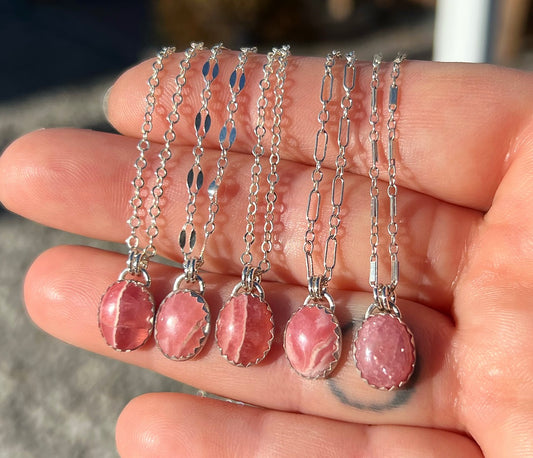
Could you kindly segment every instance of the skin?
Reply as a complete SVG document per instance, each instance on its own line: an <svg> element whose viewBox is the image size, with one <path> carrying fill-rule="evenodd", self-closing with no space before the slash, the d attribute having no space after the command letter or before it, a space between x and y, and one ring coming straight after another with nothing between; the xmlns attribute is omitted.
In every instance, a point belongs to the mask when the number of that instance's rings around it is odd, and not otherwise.
<svg viewBox="0 0 533 458"><path fill-rule="evenodd" d="M418 361L414 377L405 389L391 393L374 390L359 378L349 351L354 331L373 299L368 286L369 226L368 132L370 64L361 63L354 100L351 141L347 152L346 185L337 262L330 288L343 331L343 352L331 379L308 381L293 372L283 354L282 339L284 324L306 297L305 261L302 250L307 197L310 189L323 59L293 58L289 61L283 114L280 174L272 265L262 284L276 320L276 334L271 352L260 365L245 369L231 366L220 356L212 334L199 358L183 363L167 360L152 343L132 353L117 353L106 346L98 330L96 316L100 296L125 267L125 256L85 247L62 246L43 253L29 270L25 286L26 305L33 320L50 334L85 349L154 370L207 391L252 405L242 405L172 393L147 394L131 401L117 422L117 446L121 456L418 456L513 457L533 455L533 358L532 354L533 310L530 303L533 291L533 212L528 211L533 197L533 75L493 66L405 62L401 69L398 117L398 206L401 273L398 305L416 340ZM131 182L151 62L145 62L123 74L111 89L107 115L121 135L69 129L40 130L15 141L0 158L0 199L8 209L41 223L96 238L122 242L127 236ZM262 56L250 57L246 85L237 112L237 137L220 195L221 208L207 252L205 268L206 298L215 317L240 277L249 174ZM196 142L191 121L200 103L202 58L192 61L177 139L173 145L156 244L159 254L179 261L178 234L185 220L186 174L192 162L191 148ZM170 57L162 76L151 139L157 152L165 129L180 56ZM178 270L154 263L149 266L154 297L159 303L170 290ZM206 137L203 167L208 178L214 176L218 151L217 134ZM211 101L213 126L223 125L227 90L217 89ZM328 183L334 174L335 153L326 158L323 215L329 215ZM223 88L236 62L236 53L225 52L220 61ZM327 231L324 225L317 235L315 267L319 270ZM388 277L387 239L382 237L380 276ZM390 66L384 65L381 76L384 94L388 92ZM197 221L205 222L206 200L200 200ZM382 118L387 119L387 95L379 96ZM386 221L389 213L383 200L381 221ZM158 165L154 157L147 170L147 177ZM336 140L335 122L331 122L330 140ZM340 91L331 103L339 103Z"/></svg>

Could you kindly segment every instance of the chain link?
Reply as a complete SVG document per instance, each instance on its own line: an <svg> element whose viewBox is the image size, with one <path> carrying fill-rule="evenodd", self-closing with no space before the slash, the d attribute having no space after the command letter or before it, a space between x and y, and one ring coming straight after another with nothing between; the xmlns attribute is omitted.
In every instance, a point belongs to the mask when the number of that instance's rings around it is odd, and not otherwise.
<svg viewBox="0 0 533 458"><path fill-rule="evenodd" d="M369 119L371 126L371 130L369 137L371 144L372 163L369 171L369 175L371 180L370 194L371 198L371 227L370 242L371 246L370 267L370 284L373 288L377 286L378 278L378 256L379 234L378 220L379 206L379 189L378 185L379 169L377 165L378 159L378 143L380 136L377 127L379 120L379 115L377 107L377 99L379 84L379 72L382 59L382 54L377 54L373 56L371 85L371 111Z"/></svg>
<svg viewBox="0 0 533 458"><path fill-rule="evenodd" d="M287 59L290 53L287 45L277 51L277 57L278 67L276 71L276 84L274 88L273 124L271 130L272 136L269 160L270 166L270 172L267 177L269 188L265 196L266 204L263 241L261 247L263 253L263 257L258 266L261 272L264 273L270 270L271 264L268 257L273 248L272 237L274 226L274 212L277 195L274 188L279 181L279 176L277 169L280 160L279 147L281 140L281 124L283 112L282 104L284 95L284 87L286 76Z"/></svg>
<svg viewBox="0 0 533 458"><path fill-rule="evenodd" d="M388 169L389 181L387 189L387 193L389 197L390 215L390 220L388 226L388 232L390 237L389 252L391 263L391 280L390 287L392 293L399 282L399 267L398 254L399 248L396 239L398 228L398 224L396 220L396 210L398 189L396 183L396 166L394 150L396 135L396 120L395 116L398 105L398 89L397 80L400 74L400 64L406 58L406 54L399 54L393 62L391 73L391 83L389 93L389 103L388 107L389 115L389 119L387 124L388 130Z"/></svg>
<svg viewBox="0 0 533 458"><path fill-rule="evenodd" d="M278 62L278 69L276 73L277 85L284 85L286 61L290 53L288 45L280 49L274 48L267 55L267 60L263 67L263 77L259 84L261 93L257 101L257 122L254 131L257 140L252 150L254 161L251 167L251 182L249 190L245 234L243 238L245 243L245 249L240 258L241 262L245 267L252 264L253 258L251 251L252 246L255 241L255 222L258 206L258 196L260 185L260 176L262 172L261 159L264 155L265 149L263 142L266 131L265 123L266 111L268 104L267 93L271 87L270 80L274 71L274 64ZM279 144L281 137L281 131L280 127L282 112L283 88L275 90L275 105L272 110L274 118L272 130L272 144L270 158L269 190L266 195L267 207L265 214L265 232L264 241L268 243L262 246L264 255L261 264L264 268L263 273L271 268L268 259L268 255L272 247L271 242L272 233L270 225L273 221L274 204L276 199L275 185L279 179L277 172L277 164L279 160Z"/></svg>
<svg viewBox="0 0 533 458"><path fill-rule="evenodd" d="M371 234L370 239L371 247L369 283L376 293L386 288L389 299L394 300L395 296L395 289L399 280L399 268L398 253L399 249L396 239L398 231L398 224L396 220L398 188L396 184L396 165L394 152L396 136L396 111L398 107L398 89L397 80L400 74L400 64L406 58L405 54L399 53L392 65L388 107L389 117L387 121L388 141L387 155L388 161L388 179L387 194L389 198L389 221L387 229L390 239L388 250L391 264L391 280L389 285L385 286L379 283L378 268L378 247L379 243L378 204L379 189L378 185L379 169L377 165L378 159L377 145L379 138L379 134L376 129L379 118L377 111L377 91L379 84L379 69L381 62L381 55L374 56L371 86L372 94L370 122L372 127L369 137L372 145L372 163L369 173L371 180L370 194L371 198Z"/></svg>
<svg viewBox="0 0 533 458"><path fill-rule="evenodd" d="M138 230L141 226L142 220L140 213L143 203L141 196L141 191L145 184L143 173L147 165L146 154L150 147L148 136L152 130L153 126L153 115L156 103L156 98L155 94L156 90L159 85L159 75L164 67L163 61L176 50L172 47L164 47L158 54L152 66L152 74L147 81L149 87L149 91L145 99L146 106L141 131L141 138L138 143L137 148L139 155L134 164L136 171L136 175L132 182L134 192L130 202L132 209L132 214L127 222L130 228L130 234L126 241L129 251L128 267L131 273L137 275L141 270L146 268L149 257L145 251L139 249L139 243ZM147 229L147 233L151 232Z"/></svg>
<svg viewBox="0 0 533 458"><path fill-rule="evenodd" d="M333 51L327 55L324 66L324 74L322 78L320 94L321 109L318 115L318 120L320 125L315 138L315 144L313 156L315 163L315 168L312 173L312 177L313 187L309 195L306 216L308 226L305 234L304 245L304 250L308 279L315 276L313 259L314 243L316 239L315 232L315 225L319 218L321 202L321 196L319 188L323 178L322 164L325 158L328 144L329 136L325 126L331 117L328 108L328 104L331 100L333 91L333 79L332 68L335 64L335 60L342 55L337 51Z"/></svg>
<svg viewBox="0 0 533 458"><path fill-rule="evenodd" d="M228 163L227 155L229 150L232 146L236 139L237 134L234 117L238 109L237 97L243 89L246 83L246 78L244 68L248 60L249 54L257 52L257 48L241 48L237 64L230 77L229 84L231 95L230 100L227 105L228 116L219 134L220 155L217 164L217 173L215 178L210 184L208 188L209 202L209 210L208 219L204 226L204 240L198 260L197 266L201 266L204 261L204 255L208 240L210 236L215 230L215 219L219 210L218 197L218 190L222 182L225 170Z"/></svg>
<svg viewBox="0 0 533 458"><path fill-rule="evenodd" d="M194 216L197 210L196 202L198 194L203 185L204 177L200 161L204 153L203 142L211 126L211 117L208 106L212 96L211 85L218 75L219 71L218 56L222 49L222 44L218 44L212 47L210 55L202 67L202 74L205 84L201 94L201 106L195 118L195 130L197 139L197 143L193 148L194 163L188 173L186 181L189 197L186 207L187 218L180 234L179 241L180 246L185 263L188 260L196 244L197 236L194 221Z"/></svg>
<svg viewBox="0 0 533 458"><path fill-rule="evenodd" d="M182 90L186 82L186 74L190 67L190 61L203 47L203 43L191 43L190 48L185 51L184 58L179 65L179 72L175 79L176 85L176 89L172 99L173 105L167 119L169 126L167 130L164 134L164 139L165 143L159 154L160 164L156 171L156 182L152 189L152 204L150 208L149 213L151 219L150 224L147 229L148 240L148 244L144 251L146 258L155 256L156 252L154 241L159 232L157 224L157 219L161 212L159 201L163 194L163 186L164 180L167 174L166 165L167 161L171 158L172 154L170 146L176 137L175 130L175 126L180 120L179 108L183 100Z"/></svg>
<svg viewBox="0 0 533 458"><path fill-rule="evenodd" d="M344 68L343 84L344 94L341 100L342 115L339 120L337 143L339 148L335 163L336 168L335 173L331 186L331 202L332 210L329 220L329 234L325 244L324 255L324 272L320 278L315 276L312 253L314 249L315 233L314 229L320 213L321 197L319 187L323 177L322 164L326 156L328 137L326 125L330 117L327 105L331 101L334 78L332 72L336 59L342 58L342 54L335 50L326 57L325 70L322 82L320 97L322 108L318 116L320 126L316 136L315 143L314 158L316 166L312 173L313 186L309 195L307 213L308 228L305 235L304 250L306 257L307 274L311 297L322 297L331 278L337 257L337 237L341 219L340 214L344 196L344 170L346 163L345 151L350 139L350 123L349 112L352 106L352 100L351 93L355 86L356 76L355 61L355 55L352 51L345 56L346 60Z"/></svg>

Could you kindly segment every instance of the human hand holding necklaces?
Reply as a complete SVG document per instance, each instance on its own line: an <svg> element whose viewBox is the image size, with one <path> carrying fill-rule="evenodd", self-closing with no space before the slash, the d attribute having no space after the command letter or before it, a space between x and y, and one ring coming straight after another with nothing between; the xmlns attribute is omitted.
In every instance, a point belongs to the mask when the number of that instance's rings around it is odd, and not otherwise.
<svg viewBox="0 0 533 458"><path fill-rule="evenodd" d="M28 274L25 290L28 312L39 326L69 343L163 373L206 391L261 407L257 408L173 393L148 394L132 401L120 417L117 428L118 451L124 456L249 456L254 455L305 456L482 456L526 456L533 453L532 354L533 310L531 306L533 249L531 243L533 227L531 166L533 145L533 75L482 65L439 64L407 61L402 63L397 141L398 237L402 270L396 301L416 340L416 369L408 384L392 392L376 390L360 379L351 355L351 343L374 296L368 286L369 230L369 165L372 161L369 134L371 63L358 63L358 80L352 96L351 139L346 151L345 186L335 272L328 287L335 299L335 310L343 335L343 349L336 367L329 377L312 380L300 377L289 365L283 351L283 330L292 313L298 309L308 295L303 239L307 226L306 213L320 100L317 96L324 71L324 59L291 57L287 67L275 219L269 272L261 279L276 323L271 351L260 363L244 369L227 363L221 356L212 333L198 357L184 362L167 359L151 340L135 352L115 353L103 340L95 317L102 294L124 268L125 256L86 247L56 247L38 257ZM96 238L121 242L128 236L132 171L145 107L146 81L152 62L146 62L126 72L112 88L109 98L109 119L122 135L67 129L44 130L27 135L10 146L0 159L0 199L9 209L44 224ZM247 81L236 120L237 137L228 154L229 165L219 192L220 210L201 273L211 313L215 316L241 278L242 231L248 203L251 157L260 81L263 76L264 56L248 56ZM173 143L156 242L158 254L179 260L179 232L186 217L187 179L196 138L194 130L182 130ZM182 54L169 56L161 80L150 141L160 149L174 90L173 82ZM203 84L201 70L206 54L192 62L181 123L193 124ZM151 262L151 290L157 304L170 292L177 269ZM203 170L206 176L215 176L220 147L216 135L204 138ZM213 126L222 126L227 116L221 94L213 91L210 107ZM238 54L225 51L219 56L220 80L228 81ZM334 153L323 161L324 182L330 183L336 172ZM323 247L328 232L317 230L317 246ZM379 107L387 114L388 98L378 98ZM385 88L391 65L382 63ZM198 207L200 222L208 215L206 205ZM153 176L158 163L149 163L147 174ZM335 122L330 122L332 140L337 138ZM388 208L382 205L386 222Z"/></svg>

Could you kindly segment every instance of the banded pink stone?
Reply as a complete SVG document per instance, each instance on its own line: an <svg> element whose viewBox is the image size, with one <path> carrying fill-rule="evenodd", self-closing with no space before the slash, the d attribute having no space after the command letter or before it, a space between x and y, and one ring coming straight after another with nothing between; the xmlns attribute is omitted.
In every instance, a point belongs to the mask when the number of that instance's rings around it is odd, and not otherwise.
<svg viewBox="0 0 533 458"><path fill-rule="evenodd" d="M273 338L273 323L272 312L268 304L255 295L246 293L242 293L230 299L221 310L216 325L216 340L222 354L233 364L246 367L259 362L264 358L270 349Z"/></svg>
<svg viewBox="0 0 533 458"><path fill-rule="evenodd" d="M334 314L326 307L319 305L308 305L300 308L293 314L286 327L284 337L284 346L286 355L291 365L301 376L313 379L326 376L333 371L337 363L341 348L340 327Z"/></svg>
<svg viewBox="0 0 533 458"><path fill-rule="evenodd" d="M111 285L103 295L98 312L98 320L100 331L107 344L117 351L129 351L137 349L147 342L152 333L155 308L152 296L144 285L132 280L119 280Z"/></svg>
<svg viewBox="0 0 533 458"><path fill-rule="evenodd" d="M200 352L204 345L209 332L210 324L210 317L209 308L202 295L194 291L182 290L170 293L162 302L157 313L155 325L155 340L162 353L168 358L176 360L186 360L194 357Z"/></svg>
<svg viewBox="0 0 533 458"><path fill-rule="evenodd" d="M400 387L408 381L413 371L416 358L413 336L405 323L395 316L383 313L370 316L363 323L357 334L353 347L354 360L363 379L376 388L389 390Z"/></svg>

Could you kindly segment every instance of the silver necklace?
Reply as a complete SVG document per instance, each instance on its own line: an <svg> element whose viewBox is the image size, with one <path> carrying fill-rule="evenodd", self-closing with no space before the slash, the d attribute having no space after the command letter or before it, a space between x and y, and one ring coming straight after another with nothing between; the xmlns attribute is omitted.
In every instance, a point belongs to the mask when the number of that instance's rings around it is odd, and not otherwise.
<svg viewBox="0 0 533 458"><path fill-rule="evenodd" d="M222 355L232 364L246 367L260 362L269 353L273 338L273 320L271 308L264 298L264 291L261 285L261 276L272 268L268 258L273 246L272 237L274 226L274 210L277 197L275 187L279 179L277 168L280 159L279 148L281 137L282 106L286 74L287 60L290 53L288 45L278 49L274 48L267 56L267 61L263 68L263 77L260 83L261 92L257 105L257 123L255 130L257 141L253 149L254 162L251 168L251 182L248 201L248 210L246 220L246 229L244 237L245 249L240 259L243 266L241 281L234 287L231 297L222 308L217 319L215 335L217 343ZM275 84L272 90L274 98L272 109L272 136L269 159L270 171L267 177L269 188L265 194L266 208L264 216L264 231L261 249L263 257L255 267L253 261L252 246L255 241L255 226L258 203L260 177L262 172L261 160L265 151L263 140L266 132L265 119L268 102L267 93L271 88L271 80L275 75Z"/></svg>
<svg viewBox="0 0 533 458"><path fill-rule="evenodd" d="M390 239L388 250L391 264L391 279L389 284L380 283L378 273L379 213L378 209L379 187L378 149L379 133L376 127L379 121L377 106L377 99L379 84L379 72L382 59L381 55L374 56L371 84L371 108L370 123L372 127L369 136L371 145L372 161L369 172L371 183L370 189L371 203L371 230L370 241L371 247L369 283L373 291L374 301L367 309L364 320L354 339L352 351L356 366L362 378L372 387L384 390L400 388L409 380L415 367L416 355L413 334L402 320L400 311L396 303L396 289L399 279L398 245L396 239L398 230L397 213L397 197L395 148L397 135L396 130L396 111L398 107L398 88L397 81L400 74L400 65L406 57L401 53L392 63L391 79L388 108L389 116L387 123L388 137L387 155L388 159L388 179L387 194L389 198L389 212L390 218L387 229Z"/></svg>
<svg viewBox="0 0 533 458"><path fill-rule="evenodd" d="M204 297L205 283L197 271L203 264L207 243L215 228L215 219L219 210L218 193L228 163L227 154L236 138L235 115L238 109L237 97L245 86L245 77L244 68L250 53L255 52L255 48L242 48L235 68L230 77L229 83L231 96L227 106L228 117L219 134L220 156L217 162L216 176L208 187L209 207L208 219L204 226L204 236L199 255L193 256L197 241L196 229L194 219L197 208L197 197L203 186L204 176L201 161L204 151L203 142L211 126L211 117L209 111L209 102L212 92L212 84L219 74L218 56L222 49L221 45L216 45L211 50L210 56L205 63L202 70L205 85L202 94L202 104L195 120L195 129L197 137L197 143L193 149L194 163L187 176L187 186L189 197L186 207L187 219L180 235L180 246L184 260L184 271L175 281L173 289L162 302L157 314L155 326L155 338L158 346L164 355L171 359L181 361L193 358L202 350L210 330L210 309ZM193 289L197 284L198 290Z"/></svg>
<svg viewBox="0 0 533 458"><path fill-rule="evenodd" d="M335 176L332 181L331 200L332 211L329 220L329 235L325 244L323 264L324 269L322 274L316 276L313 260L313 253L315 246L315 225L319 218L321 203L320 183L323 179L322 164L326 157L328 142L328 133L325 126L330 118L328 106L332 98L334 83L332 69L337 59L343 58L340 53L333 51L326 58L324 75L322 81L320 97L322 108L318 116L320 126L316 134L314 154L315 168L312 173L313 186L309 194L306 217L308 225L305 235L304 252L306 256L307 278L309 293L302 306L291 316L284 333L284 347L286 355L293 369L301 376L312 379L326 377L335 369L342 349L342 338L339 323L334 313L336 304L328 291L328 284L331 280L336 261L337 251L337 235L341 220L340 212L344 194L344 170L346 163L345 152L350 140L350 124L349 112L352 105L352 98L351 94L356 82L355 56L353 52L346 55L343 82L344 95L341 100L342 115L340 116L337 142L338 146Z"/></svg>
<svg viewBox="0 0 533 458"><path fill-rule="evenodd" d="M159 84L159 75L164 67L164 62L176 49L167 47L161 50L152 66L153 73L148 80L149 91L146 97L146 107L141 132L141 138L137 146L139 154L135 162L136 175L132 183L134 190L130 203L132 207L132 214L128 221L130 234L126 241L129 251L126 269L119 274L119 279L109 287L102 297L98 311L98 323L100 331L107 344L117 351L132 351L144 345L152 334L155 306L149 289L151 282L147 269L149 261L156 253L154 240L158 233L157 225L158 203L154 200L149 210L150 224L146 229L147 245L141 249L138 233L142 222L140 211L143 206L141 191L145 184L144 171L147 165L146 153L151 149L148 136L153 126L153 115L156 104L156 90ZM143 281L138 280L141 276Z"/></svg>

